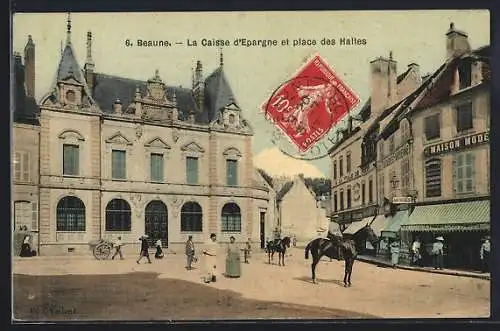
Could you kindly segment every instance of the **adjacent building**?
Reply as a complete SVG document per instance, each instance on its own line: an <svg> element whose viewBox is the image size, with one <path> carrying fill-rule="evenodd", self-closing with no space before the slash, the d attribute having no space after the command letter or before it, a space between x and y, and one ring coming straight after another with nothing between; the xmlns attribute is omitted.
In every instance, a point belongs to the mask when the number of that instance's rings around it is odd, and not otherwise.
<svg viewBox="0 0 500 331"><path fill-rule="evenodd" d="M39 203L38 232L40 254L87 254L89 249L88 243L99 238L114 239L121 236L127 250L135 250L140 235L146 234L153 240L161 239L165 248L181 247L189 235L193 235L195 243L205 242L211 233L217 233L222 243L234 235L239 243L249 239L259 243L267 226L274 223L274 193L254 168L252 150L252 127L244 117L224 71L222 53L219 67L209 74L204 74L202 63L198 60L191 87L183 87L166 83L157 71L144 81L130 79L98 72L92 57L92 34L87 34L86 61L82 69L77 61L71 38L71 22L68 18L66 43L62 51L52 87L40 101L38 119L32 129L40 135L30 147L39 146L39 150L28 158L33 176L29 178ZM16 152L24 151L29 143L19 138L14 144ZM26 71L34 70L34 65L25 65ZM37 177L39 173L39 186L35 181Z"/></svg>
<svg viewBox="0 0 500 331"><path fill-rule="evenodd" d="M421 77L417 65L411 64L408 70L396 79L389 74L383 84L379 80L372 84L372 96L358 115L364 122L350 135L341 141L332 151L332 174L333 216L340 225L357 220L367 214L355 216L355 211L365 205L366 198L355 204L351 201L356 178L339 185L339 176L351 169L354 155L360 171L361 190L363 194L363 180L374 178L374 189L372 201L376 201L376 216L350 225L344 233L356 234L368 221L381 239L377 252L381 256L388 255L388 244L395 240L401 244L401 262L407 262L411 243L419 237L428 253L436 236L445 237L446 256L445 261L448 267L478 267L479 249L482 237L489 233L490 226L489 209L490 200L489 147L490 106L490 47L486 46L471 51L467 34L456 29L453 22L446 34L446 57L444 63L432 74ZM373 117L367 115L366 109L373 108L379 86L385 86L386 81L388 87L383 89L382 94L387 96L386 107ZM381 72L371 62L372 74ZM384 66L388 73L395 69L395 65ZM362 250L365 244L362 238L358 244ZM430 254L425 254L426 263L430 263ZM345 218L345 208L352 215ZM391 100L390 95L400 96ZM398 94L400 85L404 91ZM336 202L335 195L341 199ZM396 90L391 92L392 85ZM362 176L364 168L366 175Z"/></svg>

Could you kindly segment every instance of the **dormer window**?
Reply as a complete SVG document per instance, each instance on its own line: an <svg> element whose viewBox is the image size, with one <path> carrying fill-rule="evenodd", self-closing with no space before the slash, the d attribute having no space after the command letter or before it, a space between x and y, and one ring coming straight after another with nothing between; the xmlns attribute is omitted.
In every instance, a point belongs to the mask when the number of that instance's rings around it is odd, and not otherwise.
<svg viewBox="0 0 500 331"><path fill-rule="evenodd" d="M235 116L234 114L230 114L229 117L229 124L234 124L235 120Z"/></svg>
<svg viewBox="0 0 500 331"><path fill-rule="evenodd" d="M463 61L465 62L460 63L458 67L459 77L459 88L462 89L466 88L470 86L471 86L471 62L467 62Z"/></svg>
<svg viewBox="0 0 500 331"><path fill-rule="evenodd" d="M75 92L72 90L70 90L66 92L66 100L69 102L74 103L76 98L75 96Z"/></svg>

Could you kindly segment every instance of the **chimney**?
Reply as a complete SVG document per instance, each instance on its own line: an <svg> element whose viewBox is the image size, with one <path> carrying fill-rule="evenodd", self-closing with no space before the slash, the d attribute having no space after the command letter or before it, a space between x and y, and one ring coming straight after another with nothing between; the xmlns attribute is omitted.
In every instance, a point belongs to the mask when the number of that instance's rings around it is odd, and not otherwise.
<svg viewBox="0 0 500 331"><path fill-rule="evenodd" d="M370 62L371 74L371 116L376 118L381 114L383 110L393 105L397 99L397 62L393 60L392 51L391 51L388 58L380 57Z"/></svg>
<svg viewBox="0 0 500 331"><path fill-rule="evenodd" d="M446 44L446 57L447 59L458 56L470 51L471 49L468 39L468 35L464 32L455 29L454 23L452 22L449 29L446 34L447 41Z"/></svg>
<svg viewBox="0 0 500 331"><path fill-rule="evenodd" d="M121 114L122 112L122 103L119 98L117 98L114 103L113 106L113 110L115 114Z"/></svg>
<svg viewBox="0 0 500 331"><path fill-rule="evenodd" d="M197 61L195 72L194 87L193 91L195 98L196 103L200 112L202 112L204 107L204 88L203 73L203 69L201 61Z"/></svg>
<svg viewBox="0 0 500 331"><path fill-rule="evenodd" d="M88 31L87 34L86 56L86 61L84 65L85 77L88 86L91 93L93 94L94 80L94 73L95 65L92 58L92 49L91 51L92 43L92 35L91 31Z"/></svg>
<svg viewBox="0 0 500 331"><path fill-rule="evenodd" d="M28 34L28 40L24 50L24 61L25 65L24 69L25 81L25 85L26 93L28 97L35 97L35 44L33 43L32 36Z"/></svg>

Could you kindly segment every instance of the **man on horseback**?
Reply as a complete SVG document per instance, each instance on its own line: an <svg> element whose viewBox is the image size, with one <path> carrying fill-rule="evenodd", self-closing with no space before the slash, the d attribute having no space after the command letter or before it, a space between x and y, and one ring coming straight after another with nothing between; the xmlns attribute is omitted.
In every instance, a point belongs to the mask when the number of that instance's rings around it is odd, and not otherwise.
<svg viewBox="0 0 500 331"><path fill-rule="evenodd" d="M335 258L340 261L343 260L342 247L342 241L343 235L338 228L338 225L334 222L330 222L328 231L327 235L327 239L329 239L330 243L325 243L325 248L324 246L325 250L329 244L333 245L336 249L335 251L337 256Z"/></svg>

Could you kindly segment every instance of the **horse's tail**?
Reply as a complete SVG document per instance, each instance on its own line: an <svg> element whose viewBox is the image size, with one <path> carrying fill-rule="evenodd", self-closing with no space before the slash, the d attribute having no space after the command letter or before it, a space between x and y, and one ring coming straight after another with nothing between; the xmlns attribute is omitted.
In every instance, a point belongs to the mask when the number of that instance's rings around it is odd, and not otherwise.
<svg viewBox="0 0 500 331"><path fill-rule="evenodd" d="M309 257L309 252L311 249L311 248L313 241L312 241L308 243L305 249L305 259L308 259Z"/></svg>

